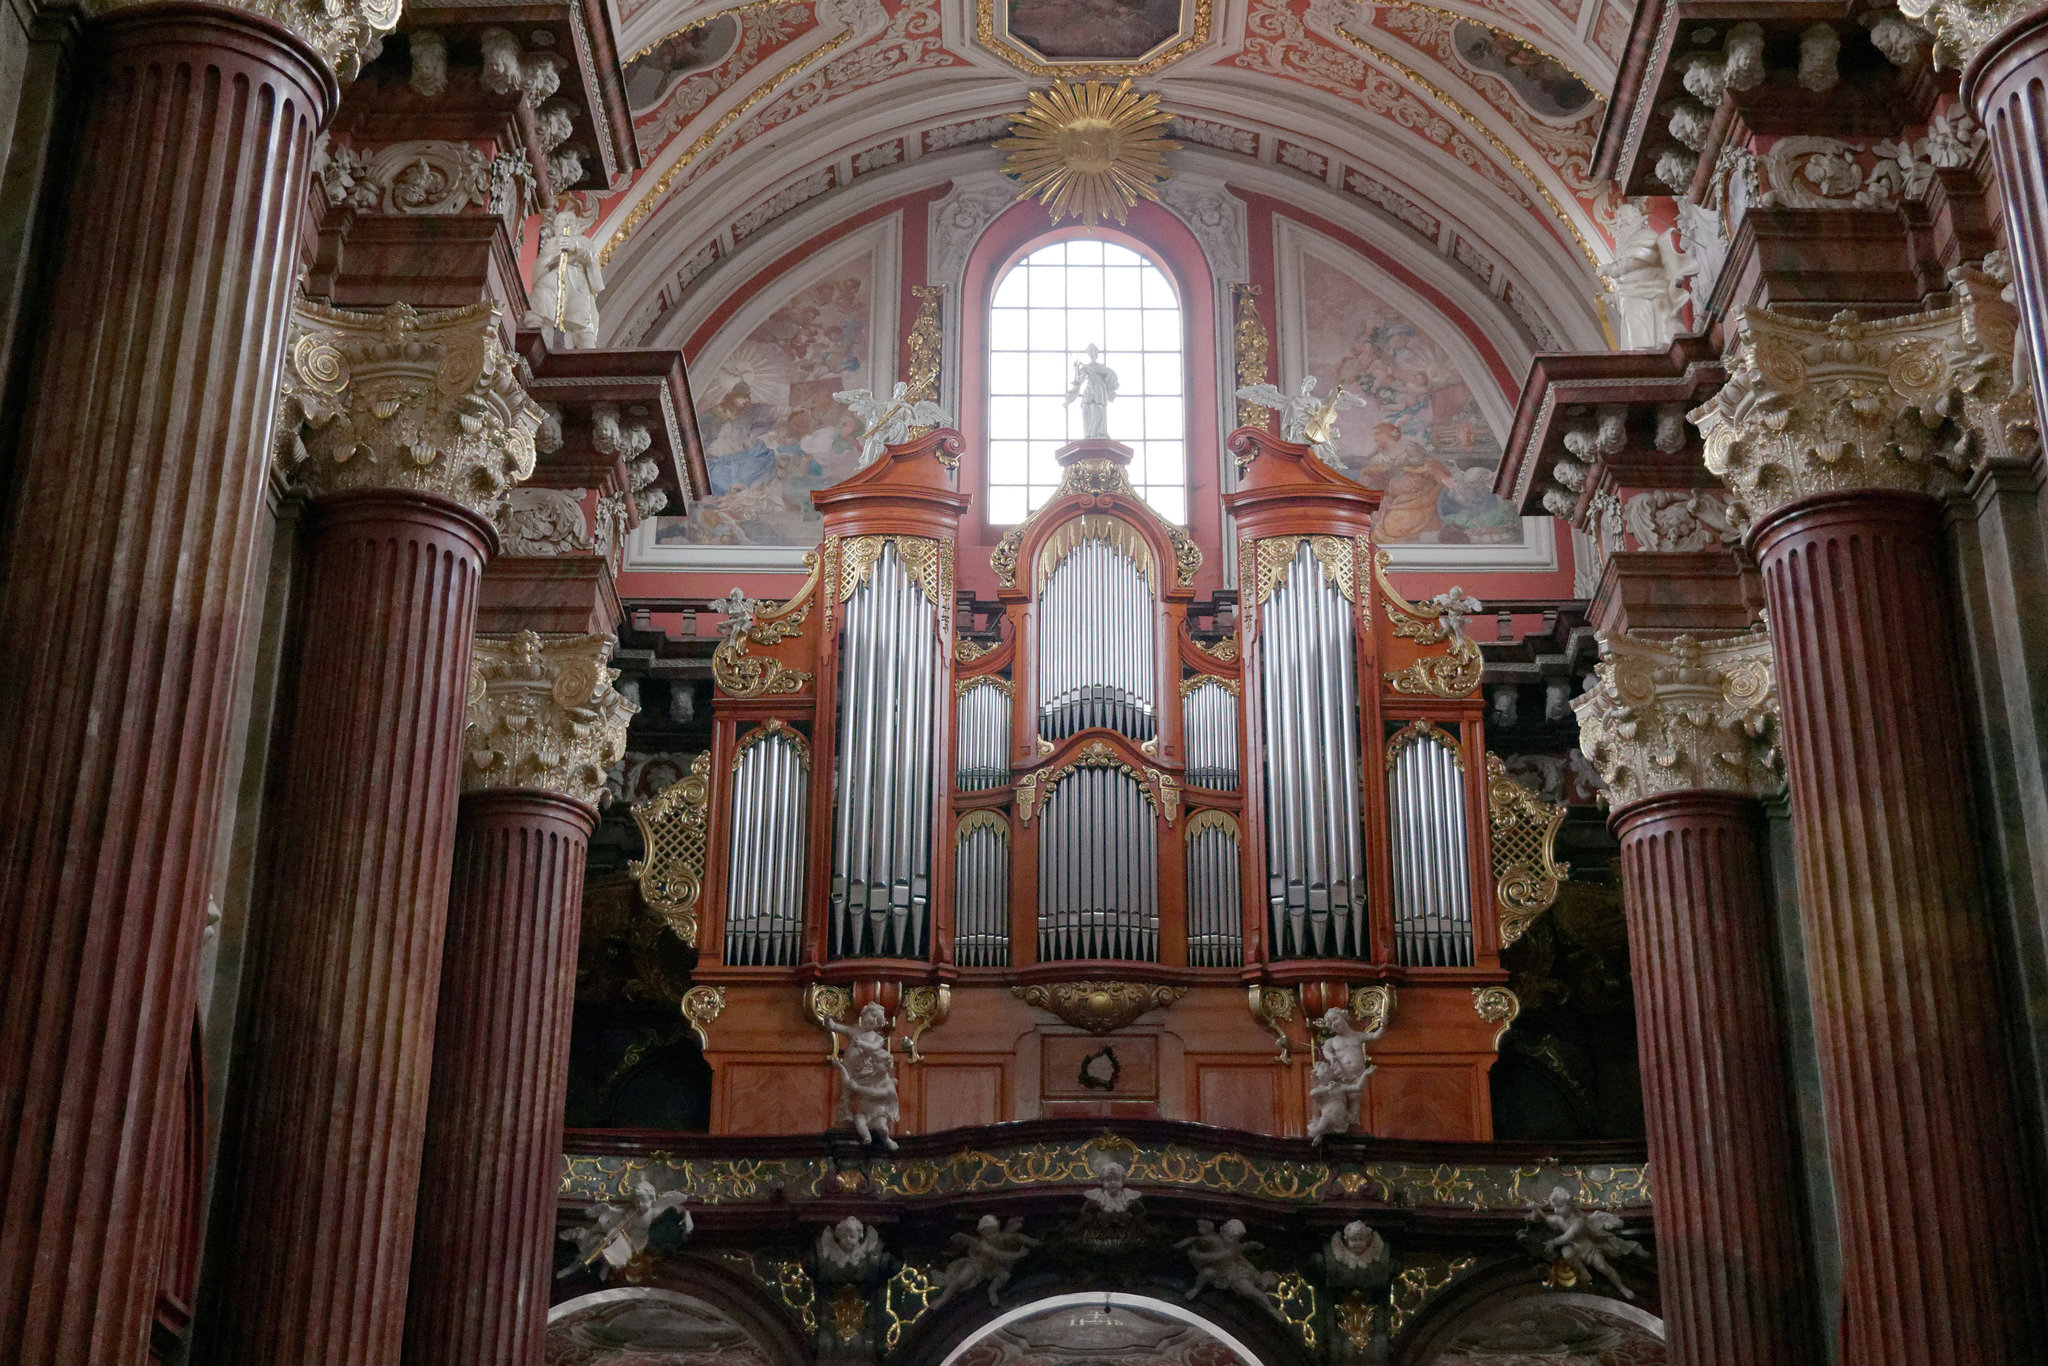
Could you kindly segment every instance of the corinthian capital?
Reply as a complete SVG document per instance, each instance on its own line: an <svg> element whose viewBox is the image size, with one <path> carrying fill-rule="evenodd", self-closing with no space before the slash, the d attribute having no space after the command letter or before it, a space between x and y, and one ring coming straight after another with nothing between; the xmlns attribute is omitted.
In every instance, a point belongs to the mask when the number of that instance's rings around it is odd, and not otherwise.
<svg viewBox="0 0 2048 1366"><path fill-rule="evenodd" d="M510 486L531 476L536 461L535 434L545 415L527 395L499 341L496 303L422 313L400 303L372 313L336 309L301 300L296 306L281 399L278 457L288 472L317 494L366 489L410 489L453 498L488 519L495 518Z"/></svg>
<svg viewBox="0 0 2048 1366"><path fill-rule="evenodd" d="M1732 490L1748 519L1808 495L1863 487L1940 492L1991 444L2003 442L2013 411L2011 355L2016 316L1993 280L1968 266L1954 272L1953 304L1928 311L1870 322L1846 311L1823 323L1756 307L1741 314L1725 364L1730 380L1714 397L1688 415L1702 433L1706 466Z"/></svg>
<svg viewBox="0 0 2048 1366"><path fill-rule="evenodd" d="M1680 790L1726 790L1759 797L1775 790L1781 782L1774 737L1777 714L1769 637L1761 633L1704 642L1686 635L1658 643L1625 633L1598 636L1601 655L1597 685L1572 703L1579 717L1581 749L1600 771L1616 808L1651 795Z"/></svg>
<svg viewBox="0 0 2048 1366"><path fill-rule="evenodd" d="M612 688L619 671L607 667L617 641L609 634L544 637L528 630L508 635L478 635L474 647L465 739L464 790L518 789L558 793L595 810L605 802L605 776L623 755L628 722L637 708Z"/></svg>
<svg viewBox="0 0 2048 1366"><path fill-rule="evenodd" d="M1935 56L1939 64L1959 67L1968 63L1996 34L2021 17L2037 9L2039 0L1899 0L1898 8L1905 17L1918 23L1935 37Z"/></svg>
<svg viewBox="0 0 2048 1366"><path fill-rule="evenodd" d="M279 23L316 50L342 81L353 80L364 63L375 58L384 36L394 29L402 10L401 0L223 0L228 6ZM147 0L102 0L91 7L95 14L105 15Z"/></svg>

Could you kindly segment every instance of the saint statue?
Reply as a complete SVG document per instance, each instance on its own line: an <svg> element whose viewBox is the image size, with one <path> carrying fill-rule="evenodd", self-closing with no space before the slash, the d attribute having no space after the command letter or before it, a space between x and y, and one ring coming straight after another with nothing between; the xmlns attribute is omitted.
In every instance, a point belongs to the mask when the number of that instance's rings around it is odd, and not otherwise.
<svg viewBox="0 0 2048 1366"><path fill-rule="evenodd" d="M1086 347L1087 361L1075 361L1073 381L1065 401L1069 406L1078 398L1082 407L1083 439L1108 438L1107 406L1116 398L1118 380L1114 370L1099 361L1099 348L1091 344Z"/></svg>
<svg viewBox="0 0 2048 1366"><path fill-rule="evenodd" d="M525 325L534 328L548 327L557 329L570 349L589 349L597 346L599 319L596 301L605 286L595 244L581 234L586 222L571 208L558 211L542 235Z"/></svg>
<svg viewBox="0 0 2048 1366"><path fill-rule="evenodd" d="M1607 283L1616 345L1621 350L1652 349L1668 346L1677 334L1688 293L1684 281L1698 271L1698 262L1649 225L1641 207L1625 202L1616 210L1614 257L1600 269Z"/></svg>

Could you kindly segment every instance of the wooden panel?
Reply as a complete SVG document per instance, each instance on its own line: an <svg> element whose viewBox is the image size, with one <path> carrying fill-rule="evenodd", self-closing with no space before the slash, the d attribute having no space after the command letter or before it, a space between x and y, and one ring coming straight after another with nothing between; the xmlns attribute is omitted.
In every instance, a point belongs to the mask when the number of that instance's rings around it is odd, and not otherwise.
<svg viewBox="0 0 2048 1366"><path fill-rule="evenodd" d="M715 1111L719 1117L718 1131L725 1133L762 1134L814 1133L826 1130L831 1120L829 1077L820 1059L785 1059L725 1062L715 1075Z"/></svg>
<svg viewBox="0 0 2048 1366"><path fill-rule="evenodd" d="M1426 1140L1483 1140L1491 1137L1486 1069L1466 1063L1412 1064L1382 1060L1368 1083L1366 1130L1375 1137Z"/></svg>
<svg viewBox="0 0 2048 1366"><path fill-rule="evenodd" d="M1195 1072L1199 1122L1214 1126L1268 1134L1286 1131L1278 1112L1278 1070L1268 1061L1255 1066L1239 1064L1204 1065L1190 1062Z"/></svg>
<svg viewBox="0 0 2048 1366"><path fill-rule="evenodd" d="M1004 1118L1001 1099L1005 1091L1004 1067L998 1063L983 1065L935 1065L928 1063L919 1072L922 1118L918 1132L931 1133L948 1129L997 1123Z"/></svg>
<svg viewBox="0 0 2048 1366"><path fill-rule="evenodd" d="M1042 1039L1043 1093L1044 1098L1103 1100L1156 1099L1158 1095L1158 1039L1149 1036L1099 1037L1094 1036L1046 1034Z"/></svg>

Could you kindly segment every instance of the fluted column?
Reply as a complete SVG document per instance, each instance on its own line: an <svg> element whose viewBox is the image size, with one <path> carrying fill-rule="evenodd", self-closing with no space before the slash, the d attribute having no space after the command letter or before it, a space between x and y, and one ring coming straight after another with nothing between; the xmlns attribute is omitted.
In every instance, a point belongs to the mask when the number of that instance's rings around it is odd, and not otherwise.
<svg viewBox="0 0 2048 1366"><path fill-rule="evenodd" d="M1964 68L1962 94L1988 135L1996 169L2005 243L2031 347L2030 386L2035 394L2048 395L2048 7L2035 0L1901 0L1900 9L1935 34L1937 59Z"/></svg>
<svg viewBox="0 0 2048 1366"><path fill-rule="evenodd" d="M1996 966L1997 925L1979 880L1980 831L1972 814L1967 735L1938 502L1931 494L1984 443L2000 439L1998 406L2007 390L1997 299L1966 277L1958 306L1876 323L1805 321L1754 309L1739 321L1729 359L1730 385L1693 416L1706 436L1708 462L1746 504L1769 603L1802 905L1843 1264L1842 1359L1905 1366L1951 1361L1993 1366L2039 1360L2040 1226L2005 1041L2007 1003Z"/></svg>
<svg viewBox="0 0 2048 1366"><path fill-rule="evenodd" d="M1758 796L1780 786L1772 740L1775 713L1768 638L1759 634L1702 642L1682 636L1664 645L1624 634L1602 635L1598 684L1577 701L1582 748L1603 773L1613 806L1612 825L1620 840L1651 1164L1656 1174L1657 1251L1668 1347L1674 1366L1799 1366L1817 1361L1811 1281L1804 1253L1796 1138L1782 1014L1774 973L1772 909L1763 878L1764 824Z"/></svg>
<svg viewBox="0 0 2048 1366"><path fill-rule="evenodd" d="M540 413L519 387L498 339L494 305L421 315L403 307L357 315L300 304L284 391L287 419L297 426L288 464L311 489L306 586L293 626L297 639L266 900L253 913L244 1030L239 1037L221 1163L199 1360L239 1366L345 1366L398 1360L452 855L478 577L496 537L489 520L510 481L531 472Z"/></svg>
<svg viewBox="0 0 2048 1366"><path fill-rule="evenodd" d="M455 855L403 1357L412 1366L537 1366L541 1361L552 1272L567 1066L585 857L606 774L622 755L632 705L612 689L611 636L544 637L524 632L477 638Z"/></svg>
<svg viewBox="0 0 2048 1366"><path fill-rule="evenodd" d="M25 343L35 356L0 556L0 1014L0 1357L19 1366L139 1361L145 1352L167 1230L197 1216L167 1208L196 998L196 966L215 860L264 524L265 479L313 137L338 100L333 67L353 60L313 7L277 6L298 31L224 6L189 4L115 13L91 26L69 138L60 216L45 248L53 272Z"/></svg>

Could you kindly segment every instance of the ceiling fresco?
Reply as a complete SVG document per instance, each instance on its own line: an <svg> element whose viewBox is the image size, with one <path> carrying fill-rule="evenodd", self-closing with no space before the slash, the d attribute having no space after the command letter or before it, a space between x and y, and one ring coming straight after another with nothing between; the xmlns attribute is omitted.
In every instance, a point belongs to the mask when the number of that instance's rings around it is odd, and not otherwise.
<svg viewBox="0 0 2048 1366"><path fill-rule="evenodd" d="M1591 276L1608 249L1613 202L1590 174L1590 155L1630 13L1611 0L1386 0L807 0L680 4L673 0L617 0L630 100L645 167L616 193L587 201L609 277L643 291L677 279L677 266L715 234L668 232L670 221L734 220L778 196L806 200L841 193L856 174L910 161L915 153L878 151L882 138L938 137L946 146L981 146L1005 134L1005 116L1055 76L1135 75L1180 122L1209 130L1208 144L1252 145L1272 165L1277 127L1299 144L1290 167L1310 175L1342 158L1411 211L1385 208L1397 221L1455 223L1466 240L1497 238L1496 256L1527 260L1524 242L1541 240L1550 259L1529 268ZM1347 191L1346 173L1330 175L1332 190Z"/></svg>

